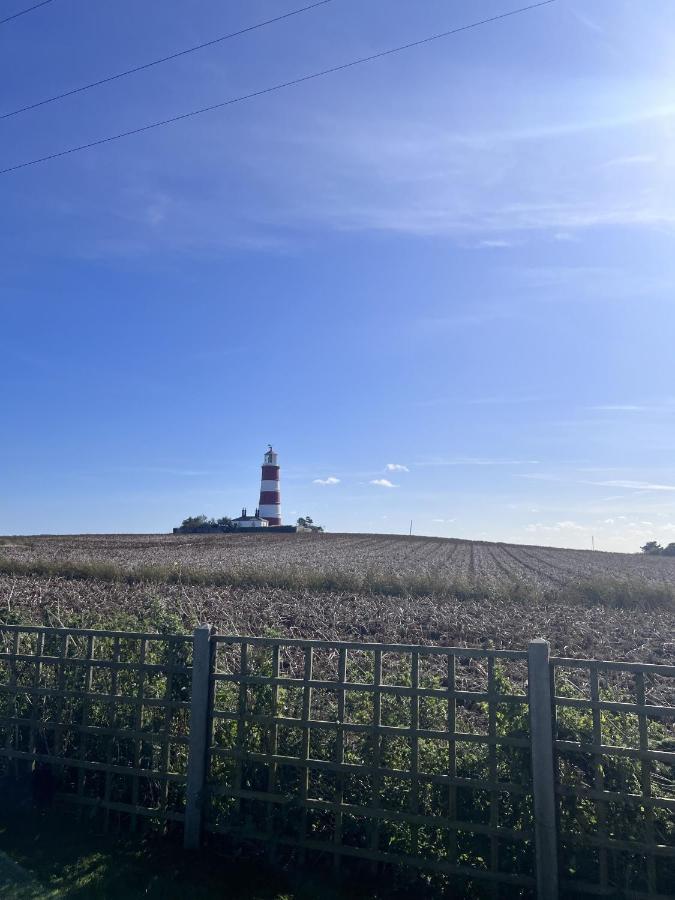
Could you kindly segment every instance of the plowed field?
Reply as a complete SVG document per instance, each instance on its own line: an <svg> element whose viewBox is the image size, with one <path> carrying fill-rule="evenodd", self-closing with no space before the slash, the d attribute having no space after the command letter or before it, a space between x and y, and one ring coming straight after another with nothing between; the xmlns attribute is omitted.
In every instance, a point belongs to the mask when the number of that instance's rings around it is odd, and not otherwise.
<svg viewBox="0 0 675 900"><path fill-rule="evenodd" d="M222 633L262 635L276 634L310 638L523 649L532 637L547 637L556 655L675 663L675 563L673 559L428 538L352 534L231 536L118 535L0 538L0 621L59 626L184 631L201 622L211 622ZM622 585L618 596L606 591L611 584Z"/></svg>
<svg viewBox="0 0 675 900"><path fill-rule="evenodd" d="M556 588L573 581L596 578L637 579L649 582L675 585L675 558L563 549L434 538L363 534L267 534L262 535L101 535L16 538L0 538L0 557L23 561L86 562L108 562L128 568L148 566L172 567L205 572L237 574L242 571L276 574L284 572L339 574L360 578L373 574L406 578L429 578L439 583L465 578L496 587L505 580L517 580L542 588Z"/></svg>

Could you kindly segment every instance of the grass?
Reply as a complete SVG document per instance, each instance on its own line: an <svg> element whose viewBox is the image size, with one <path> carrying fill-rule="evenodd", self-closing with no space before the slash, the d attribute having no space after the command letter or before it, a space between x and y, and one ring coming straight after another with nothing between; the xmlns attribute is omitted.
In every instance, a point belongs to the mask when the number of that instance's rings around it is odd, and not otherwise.
<svg viewBox="0 0 675 900"><path fill-rule="evenodd" d="M486 599L513 602L561 602L573 605L602 605L615 608L638 609L667 609L675 612L675 585L635 578L599 576L575 579L558 588L538 587L522 580L504 577L501 581L472 579L461 576L450 578L436 575L390 574L374 571L358 573L315 571L298 568L278 571L242 568L218 572L184 569L173 566L140 566L129 568L101 561L23 561L0 557L0 575L26 576L134 584L143 583L190 585L208 587L276 588L312 592L336 591L392 596L429 596L472 601Z"/></svg>
<svg viewBox="0 0 675 900"><path fill-rule="evenodd" d="M675 611L675 586L668 583L661 583L631 578L596 577L572 582L564 587L559 593L560 599L572 604L601 605L613 608L651 610L660 608Z"/></svg>
<svg viewBox="0 0 675 900"><path fill-rule="evenodd" d="M315 900L319 897L329 900L363 900L377 895L371 890L362 894L351 885L342 889L337 883L306 876L293 879L260 863L231 858L217 853L185 853L175 838L149 834L144 838L99 835L67 816L60 815L50 810L8 809L4 803L0 815L0 851L34 876L34 881L1 890L3 900L56 900L61 897L76 900L105 900L143 898L154 900L213 900L224 897L245 900Z"/></svg>
<svg viewBox="0 0 675 900"><path fill-rule="evenodd" d="M293 590L364 592L386 595L429 595L433 594L472 597L485 595L489 587L461 578L451 580L429 575L392 575L371 571L359 574L336 571L315 571L299 568L285 568L279 571L240 567L218 572L179 568L175 566L138 566L127 568L101 561L22 561L0 557L0 574L10 575L105 581L130 584L139 583L154 583L222 587L269 587Z"/></svg>

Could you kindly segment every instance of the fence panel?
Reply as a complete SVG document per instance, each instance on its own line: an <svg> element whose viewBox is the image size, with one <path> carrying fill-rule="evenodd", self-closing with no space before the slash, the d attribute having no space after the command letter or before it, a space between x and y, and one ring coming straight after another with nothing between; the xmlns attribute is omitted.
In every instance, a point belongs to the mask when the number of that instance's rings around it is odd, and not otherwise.
<svg viewBox="0 0 675 900"><path fill-rule="evenodd" d="M673 900L675 869L675 667L547 657L546 645L535 641L528 652L210 635L208 626L189 636L0 625L0 774L28 775L38 798L56 793L121 825L186 823L186 844L196 847L202 830L261 845L271 857L311 862L320 855L339 868L365 862L370 869L402 864L441 884L458 879L477 893L532 895L535 889L535 829L539 842L540 896L555 895L555 882L544 871L556 854L550 830L552 800L548 706L552 713L558 853L563 894ZM537 784L532 783L532 744L535 740ZM188 774L191 816L185 823Z"/></svg>
<svg viewBox="0 0 675 900"><path fill-rule="evenodd" d="M192 636L13 626L0 626L0 773L29 776L34 791L48 802L55 793L83 807L101 811L106 827L112 817L136 827L140 817L162 823L184 820L184 811L191 684Z"/></svg>
<svg viewBox="0 0 675 900"><path fill-rule="evenodd" d="M317 855L332 858L337 867L354 858L371 864L403 864L422 871L493 884L496 895L500 885L512 885L527 894L535 887L525 652L216 636L211 742L209 747L206 830L262 844L272 857L291 852L300 860Z"/></svg>
<svg viewBox="0 0 675 900"><path fill-rule="evenodd" d="M675 889L675 708L672 704L675 686L675 666L667 666L551 658L554 685L554 727L559 815L559 841L564 889L575 896L586 894L636 898L673 898Z"/></svg>

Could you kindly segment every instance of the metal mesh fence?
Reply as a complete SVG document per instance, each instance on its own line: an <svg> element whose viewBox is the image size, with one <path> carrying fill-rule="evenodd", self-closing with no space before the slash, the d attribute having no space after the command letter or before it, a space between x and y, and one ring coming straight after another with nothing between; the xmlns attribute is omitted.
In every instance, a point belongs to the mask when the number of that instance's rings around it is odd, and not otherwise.
<svg viewBox="0 0 675 900"><path fill-rule="evenodd" d="M563 888L574 895L589 894L632 897L672 897L675 890L675 707L666 703L675 689L675 667L551 658L551 671L555 717L556 789L559 813L559 849Z"/></svg>
<svg viewBox="0 0 675 900"><path fill-rule="evenodd" d="M529 889L533 886L533 843L525 653L443 648L217 636L213 682L212 735L209 749L207 830L265 844L271 856L290 849L300 861L310 855L330 856L338 867L348 858L387 864L403 864L425 872Z"/></svg>
<svg viewBox="0 0 675 900"><path fill-rule="evenodd" d="M0 775L13 777L47 799L57 795L102 818L104 826L185 825L186 846L198 846L202 830L256 846L274 859L308 863L321 859L338 869L402 867L434 884L471 896L522 896L557 897L556 869L563 894L672 900L675 892L675 666L549 658L546 642L533 641L529 652L211 635L208 625L187 636L0 625Z"/></svg>
<svg viewBox="0 0 675 900"><path fill-rule="evenodd" d="M112 815L135 826L140 816L162 822L183 820L191 685L192 637L51 628L0 626L0 772L23 777L45 801L57 793L82 806L101 811L106 827Z"/></svg>

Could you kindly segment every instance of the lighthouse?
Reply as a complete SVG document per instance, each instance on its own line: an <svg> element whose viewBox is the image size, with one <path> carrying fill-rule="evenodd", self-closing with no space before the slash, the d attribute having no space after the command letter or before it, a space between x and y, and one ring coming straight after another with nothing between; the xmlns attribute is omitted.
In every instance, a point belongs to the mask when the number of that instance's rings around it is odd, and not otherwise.
<svg viewBox="0 0 675 900"><path fill-rule="evenodd" d="M282 525L280 503L280 468L278 464L278 456L270 444L265 454L262 466L260 495L259 502L259 516L267 521L270 526L278 526Z"/></svg>

